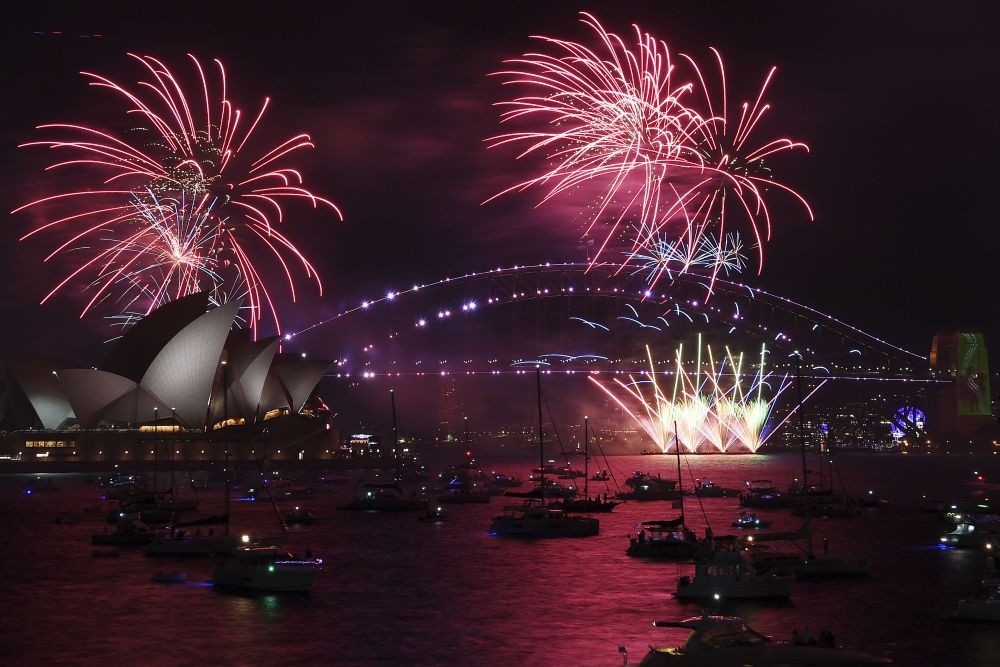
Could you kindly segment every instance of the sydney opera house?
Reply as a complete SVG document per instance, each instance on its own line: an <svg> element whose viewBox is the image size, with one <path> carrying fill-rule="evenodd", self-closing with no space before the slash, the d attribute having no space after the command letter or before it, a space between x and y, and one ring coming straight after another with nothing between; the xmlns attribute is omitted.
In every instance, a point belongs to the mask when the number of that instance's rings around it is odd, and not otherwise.
<svg viewBox="0 0 1000 667"><path fill-rule="evenodd" d="M280 352L278 337L253 341L248 331L232 328L240 303L234 302L210 310L206 292L169 302L134 325L117 341L101 367L82 367L54 354L16 354L3 359L0 456L6 459L65 459L131 462L170 454L171 458L221 459L227 450L236 459L324 459L334 449L329 410L312 393L330 364Z"/></svg>

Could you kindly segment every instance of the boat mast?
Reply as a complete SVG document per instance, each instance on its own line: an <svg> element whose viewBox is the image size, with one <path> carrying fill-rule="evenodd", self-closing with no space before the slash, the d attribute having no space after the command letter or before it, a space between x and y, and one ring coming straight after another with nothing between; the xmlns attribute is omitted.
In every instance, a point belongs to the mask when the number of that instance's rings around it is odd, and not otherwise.
<svg viewBox="0 0 1000 667"><path fill-rule="evenodd" d="M814 556L811 529L810 505L808 481L807 476L806 446L804 426L802 386L801 363L801 358L797 366L798 419L803 481L802 482L802 491L805 514L807 541L808 550L807 554L810 558Z"/></svg>
<svg viewBox="0 0 1000 667"><path fill-rule="evenodd" d="M683 490L681 470L680 447L677 426L677 422L674 420L675 447L675 451L677 463L678 477L678 488L679 492L682 526L682 530L686 530L686 524L684 511Z"/></svg>
<svg viewBox="0 0 1000 667"><path fill-rule="evenodd" d="M227 360L223 359L221 363L223 367L223 380L222 384L223 398L223 411L222 430L224 437L224 484L225 488L224 503L224 513L225 517L224 532L224 536L229 536L230 526L230 490L231 485L229 465L230 461L230 450L228 434L226 432L228 417L228 369Z"/></svg>
<svg viewBox="0 0 1000 667"><path fill-rule="evenodd" d="M402 477L401 464L400 457L398 452L399 442L394 389L390 389L391 404L393 428L393 454L395 459L396 471L396 477L397 481L401 481Z"/></svg>
<svg viewBox="0 0 1000 667"><path fill-rule="evenodd" d="M536 367L536 382L537 398L538 424L538 435L540 463L539 470L541 504L543 508L545 504L545 483L544 466L545 468L544 453L542 415L542 407L540 377L540 368Z"/></svg>
<svg viewBox="0 0 1000 667"><path fill-rule="evenodd" d="M589 441L589 434L588 429L589 421L589 417L585 416L584 418L585 434L584 448L585 462L585 498L589 499L589 453L588 449Z"/></svg>

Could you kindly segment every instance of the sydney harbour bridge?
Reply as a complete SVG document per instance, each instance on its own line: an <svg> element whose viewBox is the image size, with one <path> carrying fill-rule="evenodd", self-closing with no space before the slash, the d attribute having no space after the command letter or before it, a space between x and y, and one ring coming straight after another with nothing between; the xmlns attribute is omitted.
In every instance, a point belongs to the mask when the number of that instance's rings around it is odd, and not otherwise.
<svg viewBox="0 0 1000 667"><path fill-rule="evenodd" d="M284 337L288 349L305 351L315 346L337 354L326 379L335 386L386 385L425 377L428 391L434 391L433 378L501 378L540 372L547 376L561 376L561 386L580 379L575 389L594 392L587 378L624 385L646 382L656 375L669 386L678 374L712 376L717 384L742 379L749 388L757 377L772 393L780 389L786 394L771 419L780 421L794 411L798 394L810 399L815 393L851 395L891 392L894 397L880 414L886 432L892 422L897 433L914 439L923 437L923 414L932 388L950 383L951 379L932 372L926 356L900 347L809 306L746 284L691 271L663 277L650 288L645 267L566 262L502 267L405 286L359 299L336 314ZM919 418L897 413L901 405L918 408Z"/></svg>

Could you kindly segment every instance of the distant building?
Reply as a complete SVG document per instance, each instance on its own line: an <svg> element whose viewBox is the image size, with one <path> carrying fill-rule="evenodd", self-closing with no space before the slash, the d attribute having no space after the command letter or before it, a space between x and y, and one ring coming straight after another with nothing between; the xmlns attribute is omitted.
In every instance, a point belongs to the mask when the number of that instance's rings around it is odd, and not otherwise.
<svg viewBox="0 0 1000 667"><path fill-rule="evenodd" d="M988 354L983 334L978 332L957 331L936 334L933 339L929 359L931 370L935 377L953 381L938 388L932 411L928 418L928 426L933 439L955 446L992 444L997 438L997 426L993 414L989 369Z"/></svg>

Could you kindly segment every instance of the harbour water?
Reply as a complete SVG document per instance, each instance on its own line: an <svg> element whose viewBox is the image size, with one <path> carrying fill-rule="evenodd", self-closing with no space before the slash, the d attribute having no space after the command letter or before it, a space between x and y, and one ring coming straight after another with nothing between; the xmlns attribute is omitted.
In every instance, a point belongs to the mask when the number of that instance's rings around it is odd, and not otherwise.
<svg viewBox="0 0 1000 667"><path fill-rule="evenodd" d="M619 645L628 646L631 664L638 663L650 645L678 645L685 631L653 628L650 622L696 615L701 607L671 598L677 577L693 572L692 565L646 561L626 557L627 537L642 520L674 518L671 502L629 502L600 517L600 535L592 538L527 540L489 536L488 525L506 500L499 496L487 504L450 505L444 524L421 523L413 512L376 514L335 510L356 493L358 479L373 477L353 470L348 483L316 491L315 497L294 502L322 517L320 524L292 528L286 545L324 558L325 569L311 594L243 596L218 592L206 583L216 563L212 559L154 560L135 549L120 549L117 557L94 557L89 535L103 529L107 505L99 500L101 492L79 475L54 476L59 492L23 494L27 476L0 477L0 525L3 529L0 621L3 665L106 665L110 660L146 665L620 665ZM790 639L794 628L831 629L840 644L893 658L900 665L1000 665L1000 626L957 623L946 618L961 597L976 591L985 566L982 550L939 549L936 539L948 529L935 514L921 511L922 496L949 501L974 497L973 470L1000 478L1000 457L840 454L834 483L856 497L872 488L891 503L850 519L834 518L813 520L816 549L826 537L832 554L867 554L871 559L871 577L796 582L790 601L778 604L722 603L718 611L742 615L757 629L778 639ZM748 480L769 479L782 488L802 473L798 455L688 457L682 461L686 486L692 478L709 479L725 487L740 487ZM737 498L687 499L686 517L699 536L709 524L717 536L738 532L729 525L739 514ZM233 502L233 530L274 534L278 526L270 502ZM676 459L665 456L621 456L608 459L619 481L637 469L676 479ZM480 462L484 467L526 478L535 459L527 449L522 457ZM793 530L803 523L788 510L760 511L773 521L772 530ZM201 492L203 514L222 509L222 489ZM153 583L156 572L177 570L188 572L186 584ZM592 483L591 492L604 493L604 483Z"/></svg>

